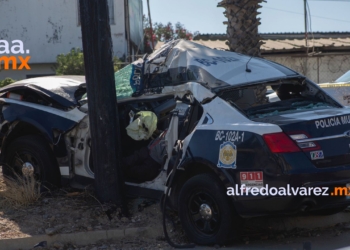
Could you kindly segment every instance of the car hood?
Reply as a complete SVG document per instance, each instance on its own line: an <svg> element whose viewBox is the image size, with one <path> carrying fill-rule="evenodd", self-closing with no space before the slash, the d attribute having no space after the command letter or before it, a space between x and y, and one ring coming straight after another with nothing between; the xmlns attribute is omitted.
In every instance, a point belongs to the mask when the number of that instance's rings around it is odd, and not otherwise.
<svg viewBox="0 0 350 250"><path fill-rule="evenodd" d="M65 107L69 107L76 106L78 103L75 97L75 93L76 93L78 89L86 89L85 76L51 76L49 77L45 77L33 78L22 80L6 86L0 89L0 93L3 93L14 90L29 89L38 93L46 96L52 99L61 105Z"/></svg>

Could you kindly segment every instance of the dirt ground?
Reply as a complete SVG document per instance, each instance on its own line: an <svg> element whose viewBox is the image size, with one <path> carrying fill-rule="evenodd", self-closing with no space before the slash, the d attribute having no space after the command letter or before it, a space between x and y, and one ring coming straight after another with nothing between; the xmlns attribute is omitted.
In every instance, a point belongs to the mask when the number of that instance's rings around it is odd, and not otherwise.
<svg viewBox="0 0 350 250"><path fill-rule="evenodd" d="M76 190L66 187L56 191L44 194L36 203L27 206L14 207L0 201L0 239L4 239L25 237L29 235L48 234L79 232L117 228L139 227L157 225L161 220L161 214L159 205L154 201L142 199L138 199L128 200L128 210L129 214L122 214L120 209L110 205L100 204L94 195L93 191ZM0 170L0 182L4 181Z"/></svg>
<svg viewBox="0 0 350 250"><path fill-rule="evenodd" d="M44 246L34 249L65 250L100 250L128 249L132 250L147 249L172 249L166 241L161 230L162 216L159 204L151 200L139 199L128 200L128 205L129 215L122 214L120 210L108 205L101 205L94 196L93 191L85 191L72 189L67 187L62 189L42 196L38 201L31 205L24 207L18 207L2 206L0 201L0 239L19 238L30 235L81 232L117 228L125 229L125 228L149 226L155 230L154 235L159 235L153 239L147 239L139 237L135 238L127 238L117 241L97 242L96 244L83 246L67 244L57 242L49 246ZM244 246L244 249L249 249L249 245L253 246L259 244L270 244L269 247L276 244L287 245L297 241L301 238L317 237L328 235L335 237L349 231L350 227L350 223L340 223L334 227L309 230L297 228L288 232L274 232L268 228L262 228L250 227L242 225L242 229L240 237L232 246ZM173 214L172 221L168 223L169 233L172 239L177 243L181 244L188 243L177 217Z"/></svg>
<svg viewBox="0 0 350 250"><path fill-rule="evenodd" d="M94 198L83 192L68 192L66 193L62 192L54 194L50 197L44 197L34 204L27 207L17 208L0 208L0 239L25 237L27 235L47 234L64 233L79 232L106 229L115 228L142 227L143 226L157 224L160 218L160 212L157 205L146 207L141 211L138 210L138 205L142 206L142 200L135 200L129 203L132 212L130 218L122 217L119 210L111 211L110 207L99 204Z"/></svg>
<svg viewBox="0 0 350 250"><path fill-rule="evenodd" d="M249 232L230 245L224 246L211 246L207 247L203 246L196 246L195 249L204 250L214 249L251 250L259 250L263 249L270 250L294 250L321 249L323 250L336 249L349 246L350 228L346 223L334 226L336 227L321 228L317 228L313 230L308 230L296 229L289 232L281 233L282 232L276 233L260 231L258 234ZM60 246L59 243L49 248L43 248L46 249L53 250L57 249L74 250L107 250L126 249L130 250L163 249L175 249L168 245L164 239L147 240L136 238L126 238L117 242L101 242L91 245L84 246L66 245L62 245L62 248L57 248Z"/></svg>
<svg viewBox="0 0 350 250"><path fill-rule="evenodd" d="M0 239L12 239L26 237L32 235L46 234L51 235L63 233L81 232L121 228L122 229L140 227L149 227L153 230L152 235L159 235L153 239L137 238L126 238L117 242L98 242L94 245L84 246L78 246L57 242L50 246L40 247L34 249L73 249L90 250L104 249L108 250L119 249L166 249L170 247L165 240L161 229L162 217L159 202L141 198L128 200L128 214L123 214L120 208L116 208L111 205L100 204L92 191L71 189L73 188L65 187L62 189L42 195L37 202L27 206L14 207L2 202L2 198L0 195ZM171 226L169 221L169 234L178 241L185 241L183 231L180 229L178 234ZM0 184L4 182L0 167ZM172 225L180 224L174 219Z"/></svg>

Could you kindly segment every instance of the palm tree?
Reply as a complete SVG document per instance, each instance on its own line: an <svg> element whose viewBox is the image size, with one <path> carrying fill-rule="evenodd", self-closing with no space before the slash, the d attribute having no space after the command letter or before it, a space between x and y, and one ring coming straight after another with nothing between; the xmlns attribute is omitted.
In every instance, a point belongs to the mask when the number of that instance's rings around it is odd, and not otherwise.
<svg viewBox="0 0 350 250"><path fill-rule="evenodd" d="M257 15L261 13L257 10L263 6L259 5L265 0L223 0L218 3L218 7L226 8L224 14L228 20L223 23L227 25L227 32L228 40L227 44L231 50L236 52L253 56L260 56L260 47L263 43L258 33L258 27L260 24L260 18L257 18Z"/></svg>

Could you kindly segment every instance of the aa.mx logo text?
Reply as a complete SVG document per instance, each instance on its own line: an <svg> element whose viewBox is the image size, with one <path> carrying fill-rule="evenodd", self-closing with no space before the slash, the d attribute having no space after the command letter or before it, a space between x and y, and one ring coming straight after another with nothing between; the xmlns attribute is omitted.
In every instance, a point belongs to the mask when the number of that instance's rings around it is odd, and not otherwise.
<svg viewBox="0 0 350 250"><path fill-rule="evenodd" d="M4 40L0 40L0 69L2 69L2 65L3 65L3 69L8 70L10 69L15 70L24 70L22 69L30 70L30 66L28 64L31 57L29 56L24 56L22 55L27 55L31 52L28 50L24 50L24 46L22 41L20 40L13 40L10 45L9 41Z"/></svg>

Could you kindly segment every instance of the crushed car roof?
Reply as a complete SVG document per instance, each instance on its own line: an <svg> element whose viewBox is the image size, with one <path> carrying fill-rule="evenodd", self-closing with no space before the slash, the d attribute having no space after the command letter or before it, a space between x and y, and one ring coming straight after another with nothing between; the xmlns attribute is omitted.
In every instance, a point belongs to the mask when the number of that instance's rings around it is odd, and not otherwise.
<svg viewBox="0 0 350 250"><path fill-rule="evenodd" d="M161 48L150 55L146 58L140 59L132 64L135 66L141 68L145 75L143 81L144 89L160 86L166 86L177 85L185 82L192 81L200 82L208 88L213 89L220 87L231 86L235 86L275 79L301 76L296 72L281 65L261 58L253 57L233 52L213 49L207 47L190 41L182 40L176 40L164 44ZM131 81L133 88L137 85ZM154 75L150 78L146 75Z"/></svg>
<svg viewBox="0 0 350 250"><path fill-rule="evenodd" d="M260 82L301 76L298 73L288 68L276 63L260 58L253 57L233 52L213 49L207 47L187 40L174 40L165 44L159 49L147 56L132 63L119 71L115 73L117 98L135 97L148 93L168 94L169 89L163 87L180 85L190 82L197 82L213 92L217 89L224 87L236 86ZM30 89L47 96L51 98L65 107L70 107L78 105L75 95L76 91L80 88L86 88L85 80L85 76L50 76L48 77L32 78L16 82L0 89L0 93L6 92L15 89Z"/></svg>
<svg viewBox="0 0 350 250"><path fill-rule="evenodd" d="M13 90L24 89L30 89L34 91L45 95L51 98L59 103L64 106L68 107L77 105L77 101L75 97L76 91L80 88L86 88L85 76L50 76L44 77L33 78L22 80L6 86L0 89L0 93L2 93Z"/></svg>

